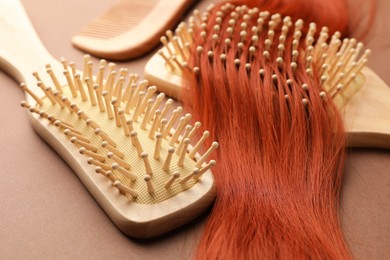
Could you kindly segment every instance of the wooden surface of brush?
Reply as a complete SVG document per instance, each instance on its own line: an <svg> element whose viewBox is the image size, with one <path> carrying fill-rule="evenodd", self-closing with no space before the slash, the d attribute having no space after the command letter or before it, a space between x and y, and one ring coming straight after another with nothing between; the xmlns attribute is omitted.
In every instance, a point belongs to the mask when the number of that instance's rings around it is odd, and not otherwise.
<svg viewBox="0 0 390 260"><path fill-rule="evenodd" d="M183 14L196 0L120 0L101 16L96 18L72 38L73 45L80 49L99 57L115 60L124 60L140 56L150 50L158 44L159 38L167 29L171 28L181 19Z"/></svg>
<svg viewBox="0 0 390 260"><path fill-rule="evenodd" d="M252 8L244 15L248 16L246 25L235 23L233 17L217 17L212 31L206 31L209 16L212 5L202 14L196 9L188 23L181 22L175 32L167 31L166 35L161 37L162 48L150 59L145 68L145 77L153 84L158 85L160 90L173 97L179 99L186 94L182 77L183 70L188 70L196 74L200 67L189 68L188 61L195 52L206 52L210 54L210 59L220 59L224 62L239 62L244 59L248 62L244 65L250 68L252 55L263 55L264 59L272 61L278 66L305 66L308 74L319 73L319 83L338 106L343 116L348 139L348 147L367 147L390 148L390 89L375 73L366 66L370 50L364 50L363 44L358 42L354 39L342 39L340 34L329 35L327 28L316 28L315 24L311 22L307 35L303 36L301 30L304 24L302 20L292 22L290 18ZM213 42L212 47L194 46L194 38L195 34ZM235 60L226 60L226 52L234 45L238 45L237 52ZM296 64L298 56L303 57L305 64ZM293 35L291 42L286 42L287 34ZM275 56L271 55L270 49L277 49ZM226 30L230 30L227 37L221 37ZM275 33L281 33L279 39L274 38ZM285 65L287 59L293 62ZM224 10L219 13L223 14Z"/></svg>
<svg viewBox="0 0 390 260"><path fill-rule="evenodd" d="M11 0L1 0L1 13L2 21L0 30L10 32L9 37L0 43L0 63L2 68L21 83L21 87L26 93L26 100L20 104L31 112L31 123L35 130L72 168L92 195L116 225L127 235L140 238L153 237L169 231L193 219L207 208L215 197L214 181L210 169L216 162L208 159L213 150L219 146L215 142L203 155L199 154L203 141L208 135L207 130L199 140L194 142L200 123L190 124L191 114L183 114L183 109L179 107L173 110L172 100L166 100L163 93L156 95L156 87L147 88L148 82L139 80L137 75L128 73L127 69L115 70L116 65L102 60L95 76L89 55L84 56L84 71L78 71L74 63L62 59L59 63L46 51L36 34L19 2Z"/></svg>

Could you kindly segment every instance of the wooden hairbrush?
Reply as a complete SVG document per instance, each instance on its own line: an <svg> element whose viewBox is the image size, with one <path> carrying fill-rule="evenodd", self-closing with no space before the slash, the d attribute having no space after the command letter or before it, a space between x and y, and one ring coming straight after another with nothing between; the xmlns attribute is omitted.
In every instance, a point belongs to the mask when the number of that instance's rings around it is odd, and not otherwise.
<svg viewBox="0 0 390 260"><path fill-rule="evenodd" d="M193 4L195 0L121 0L100 16L95 19L72 38L73 45L78 48L99 57L115 60L124 60L137 57L142 55L149 51L158 44L159 38L166 30L173 27L180 19L183 13Z"/></svg>
<svg viewBox="0 0 390 260"><path fill-rule="evenodd" d="M67 63L64 59L59 62L50 56L40 41L19 1L11 0L1 0L0 5L0 31L8 36L0 42L0 63L2 68L21 83L21 87L26 93L26 100L20 104L29 110L32 125L36 132L71 166L85 186L111 219L123 232L132 237L143 238L153 237L169 231L193 219L206 209L213 201L216 193L212 174L210 168L215 165L215 160L207 160L213 150L219 146L216 142L202 155L198 153L203 142L208 136L207 130L193 147L190 143L197 134L200 123L190 124L191 114L183 114L182 108L178 107L169 115L173 105L172 99L166 101L164 93L156 94L156 87L148 87L147 81L139 81L137 75L129 74L125 68L116 73L114 64L102 60L96 76L93 72L93 65L88 54L84 58L85 65L82 73L76 70L74 63ZM171 128L178 122L176 129Z"/></svg>
<svg viewBox="0 0 390 260"><path fill-rule="evenodd" d="M322 75L321 83L338 106L343 116L348 140L347 144L351 147L367 147L390 148L390 89L375 73L366 66L369 50L363 51L363 44L358 42L354 39L348 39L340 40L340 34L328 35L327 28L323 28L315 37L316 28L315 24L311 24L307 36L303 40L301 29L304 23L300 20L293 24L290 19L257 10L259 18L258 25L254 29L249 27L245 29L239 28L240 24L230 25L231 29L242 30L241 48L248 50L248 61L252 51L257 51L257 46L261 45L266 49L268 44L277 44L284 51L285 44L279 39L273 39L273 29L278 23L280 29L287 28L286 33L290 30L294 32L294 41L288 44L304 44L306 51L299 53L294 51L291 55L293 60L295 55L302 55L306 60L306 66L309 73L315 71ZM186 95L182 78L182 70L190 70L196 74L199 67L190 68L187 64L193 48L200 52L209 51L213 58L224 59L224 55L217 54L210 50L206 50L201 46L193 46L193 38L196 32L206 39L209 34L216 44L225 44L228 49L230 44L238 44L226 39L219 39L219 31L227 29L221 26L225 18L216 18L214 32L206 32L201 28L206 28L209 12L213 6L211 5L207 11L201 15L197 9L187 23L180 23L174 34L168 30L165 36L161 37L161 41L164 46L150 59L145 68L145 77L152 84L158 85L160 90L173 97L180 99L181 95ZM259 42L261 34L268 35L266 42ZM228 4L220 8L228 8ZM292 67L298 64L292 62ZM264 51L265 56L270 54ZM283 58L278 60L283 63ZM249 62L246 66L251 66Z"/></svg>

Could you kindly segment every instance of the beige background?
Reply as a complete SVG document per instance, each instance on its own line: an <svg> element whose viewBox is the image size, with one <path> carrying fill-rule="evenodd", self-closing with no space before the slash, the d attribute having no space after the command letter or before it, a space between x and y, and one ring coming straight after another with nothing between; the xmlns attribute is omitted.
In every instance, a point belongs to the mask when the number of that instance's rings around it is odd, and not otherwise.
<svg viewBox="0 0 390 260"><path fill-rule="evenodd" d="M117 229L86 190L71 169L34 133L27 120L26 112L18 106L23 96L17 84L5 74L0 73L0 153L2 161L0 171L0 259L105 259L109 258L148 259L187 259L193 254L206 217L204 216L189 225L160 238L149 241L136 241L128 238ZM355 256L359 259L390 259L390 151L370 149L354 149L348 152L342 197L342 219L344 232ZM74 0L64 1L42 0L22 0L28 14L42 41L55 58L63 56L80 64L83 53L70 46L70 37L96 16L100 14L115 1L105 0ZM390 85L390 77L387 61L390 57L390 33L389 22L390 0L378 0L379 5L375 23L369 35L367 45L374 50L369 65ZM131 71L142 74L144 64L150 56L121 64ZM367 12L360 4L365 0L349 0L352 20L358 21L358 15ZM354 23L353 30L358 31L360 27Z"/></svg>

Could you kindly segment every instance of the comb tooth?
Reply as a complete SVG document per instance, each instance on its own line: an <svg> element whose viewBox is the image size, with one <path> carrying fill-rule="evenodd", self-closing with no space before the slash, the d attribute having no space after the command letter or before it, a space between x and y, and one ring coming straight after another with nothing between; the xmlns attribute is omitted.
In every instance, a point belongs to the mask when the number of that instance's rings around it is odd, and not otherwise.
<svg viewBox="0 0 390 260"><path fill-rule="evenodd" d="M138 195L138 193L134 190L128 187L123 184L118 180L117 180L113 183L113 187L114 186L119 190L121 194L126 195L124 194L129 194L134 198L136 198Z"/></svg>
<svg viewBox="0 0 390 260"><path fill-rule="evenodd" d="M191 125L188 125L185 127L185 131L183 135L177 150L176 149L176 154L179 155L181 154L184 146L184 140L187 138L189 138L190 133L192 129L192 126Z"/></svg>
<svg viewBox="0 0 390 260"><path fill-rule="evenodd" d="M114 118L114 114L111 106L110 101L109 95L107 91L104 91L103 93L103 97L104 99L107 112L107 115L108 119L112 119Z"/></svg>
<svg viewBox="0 0 390 260"><path fill-rule="evenodd" d="M204 131L203 135L202 136L193 148L189 155L189 156L192 160L195 156L197 152L200 148L201 146L204 142L210 135L211 134L207 131Z"/></svg>
<svg viewBox="0 0 390 260"><path fill-rule="evenodd" d="M89 77L85 77L85 81L87 85L88 91L90 98L91 107L92 106L96 106L97 103L96 100L94 93L93 84L93 80L90 78Z"/></svg>
<svg viewBox="0 0 390 260"><path fill-rule="evenodd" d="M105 157L96 153L92 152L88 150L84 147L81 147L79 150L80 154L88 156L103 163L105 162Z"/></svg>
<svg viewBox="0 0 390 260"><path fill-rule="evenodd" d="M42 106L43 105L43 101L29 89L25 83L24 82L20 84L20 86L24 92L25 91L28 94L36 101L38 105Z"/></svg>
<svg viewBox="0 0 390 260"><path fill-rule="evenodd" d="M120 166L118 163L114 163L113 165L112 163L112 169L115 170L119 171L119 172L127 177L132 181L135 181L137 178L137 176L133 173L132 172L121 167Z"/></svg>
<svg viewBox="0 0 390 260"><path fill-rule="evenodd" d="M143 159L145 168L146 174L152 176L153 174L149 161L148 157L148 153L144 152L142 152L141 157Z"/></svg>
<svg viewBox="0 0 390 260"><path fill-rule="evenodd" d="M177 164L179 167L183 167L184 166L184 162L185 156L187 153L188 145L190 144L190 140L191 139L187 138L183 140L184 146L183 144L183 149L181 151Z"/></svg>
<svg viewBox="0 0 390 260"><path fill-rule="evenodd" d="M112 152L108 152L107 155L108 158L113 160L117 163L122 167L126 169L126 170L130 170L131 169L131 165L127 162L124 160L120 158L115 154Z"/></svg>
<svg viewBox="0 0 390 260"><path fill-rule="evenodd" d="M216 161L214 160L210 160L208 164L198 171L200 172L194 175L194 179L199 180L205 172L209 170L212 167L216 165Z"/></svg>
<svg viewBox="0 0 390 260"><path fill-rule="evenodd" d="M93 145L88 143L81 140L76 137L71 137L70 141L75 144L79 145L80 147L84 147L89 150L96 153L98 150L98 148L97 147Z"/></svg>
<svg viewBox="0 0 390 260"><path fill-rule="evenodd" d="M180 180L180 184L184 185L192 178L193 178L198 175L200 171L199 168L195 168L192 172L182 179Z"/></svg>
<svg viewBox="0 0 390 260"><path fill-rule="evenodd" d="M217 142L213 142L211 146L201 158L197 161L196 166L196 167L200 168L205 160L210 156L213 151L219 147L219 144Z"/></svg>
<svg viewBox="0 0 390 260"><path fill-rule="evenodd" d="M143 150L137 135L138 135L136 131L132 131L131 134L131 139L133 146L135 146L139 157L141 157L141 155L143 151Z"/></svg>
<svg viewBox="0 0 390 260"><path fill-rule="evenodd" d="M59 82L58 81L57 77L56 77L51 68L51 65L49 64L47 64L46 67L47 70L46 70L52 80L54 85L58 92L59 91L62 95L62 88Z"/></svg>
<svg viewBox="0 0 390 260"><path fill-rule="evenodd" d="M154 118L153 123L149 132L148 138L149 137L150 139L154 139L155 133L155 132L157 129L157 124L158 126L160 119L159 121L161 114L161 110L156 110L154 114L155 114Z"/></svg>
<svg viewBox="0 0 390 260"><path fill-rule="evenodd" d="M148 188L149 195L150 194L154 193L154 188L152 183L152 179L150 175L145 175L144 179L146 183L146 187Z"/></svg>
<svg viewBox="0 0 390 260"><path fill-rule="evenodd" d="M102 147L106 149L110 152L116 155L118 158L123 159L124 157L124 153L120 151L114 147L110 145L107 141L103 141L101 144Z"/></svg>
<svg viewBox="0 0 390 260"><path fill-rule="evenodd" d="M70 90L72 94L73 98L77 97L77 93L75 85L70 75L68 70L64 70L63 73L65 76Z"/></svg>
<svg viewBox="0 0 390 260"><path fill-rule="evenodd" d="M101 91L101 89L98 84L95 84L93 87L93 88L95 91L96 97L100 112L105 112L105 108L103 99Z"/></svg>
<svg viewBox="0 0 390 260"><path fill-rule="evenodd" d="M175 152L175 148L174 147L170 147L168 150L167 156L163 166L163 170L167 172L169 171L172 158L173 153Z"/></svg>
<svg viewBox="0 0 390 260"><path fill-rule="evenodd" d="M161 143L162 139L162 135L161 133L157 133L156 136L156 143L155 147L154 154L153 158L156 160L159 160L160 158Z"/></svg>
<svg viewBox="0 0 390 260"><path fill-rule="evenodd" d="M111 169L112 168L104 163L102 163L90 157L90 158L87 159L87 162L88 164L97 166L106 171L110 171ZM100 171L99 173L101 173Z"/></svg>
<svg viewBox="0 0 390 260"><path fill-rule="evenodd" d="M164 186L166 189L170 189L172 185L175 181L176 180L180 177L180 173L177 171L175 171L171 176L167 182L166 182Z"/></svg>
<svg viewBox="0 0 390 260"><path fill-rule="evenodd" d="M54 97L59 105L60 105L61 108L64 108L65 106L65 105L62 100L62 97L59 91L55 90L53 93Z"/></svg>
<svg viewBox="0 0 390 260"><path fill-rule="evenodd" d="M83 83L82 83L80 74L78 73L77 72L74 76L75 80L75 85L76 85L78 90L80 91L80 96L81 94L82 101L86 101L88 99L84 89Z"/></svg>

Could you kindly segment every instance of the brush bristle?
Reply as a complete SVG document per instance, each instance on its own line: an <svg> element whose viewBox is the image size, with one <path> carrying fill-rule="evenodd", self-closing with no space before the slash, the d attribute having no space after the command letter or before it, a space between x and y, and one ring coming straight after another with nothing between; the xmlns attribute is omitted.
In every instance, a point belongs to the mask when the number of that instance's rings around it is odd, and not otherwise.
<svg viewBox="0 0 390 260"><path fill-rule="evenodd" d="M169 116L172 105L172 100L166 100L164 94L155 95L156 87L152 86L148 87L148 81L139 81L138 75L128 73L125 68L116 73L114 64L109 64L107 69L105 60L101 62L97 75L93 75L93 69L91 59L87 54L84 58L84 73L78 73L63 61L65 75L68 85L60 86L55 75L47 64L47 68L56 89L53 89L40 80L38 73L34 73L40 87L44 93L44 97L32 96L37 103L34 107L23 101L21 105L49 122L49 127L56 127L59 134L64 134L91 166L96 168L96 172L104 176L124 195L130 200L142 204L155 204L170 198L196 185L201 174L193 174L209 167L205 160L209 157L206 151L206 158L188 156L199 151L202 140L193 147L189 147L189 129L198 129L190 124L191 114L182 114L182 108L179 107ZM28 94L32 93L24 83L20 85ZM179 121L179 125L174 130L173 126ZM191 139L194 143L194 132ZM171 154L171 150L178 151ZM165 185L170 180L170 185ZM168 120L168 125L164 124Z"/></svg>
<svg viewBox="0 0 390 260"><path fill-rule="evenodd" d="M370 50L363 51L363 44L358 42L354 39L348 39L340 40L340 32L328 35L328 28L324 27L318 30L315 23L306 24L301 20L293 21L289 16L283 17L279 14L271 14L267 11L261 11L257 8L251 9L245 6L235 6L228 3L220 6L220 11L214 11L211 18L210 8L202 14L196 10L188 23L181 23L174 32L168 30L165 36L161 37L161 43L165 46L158 53L165 61L166 67L172 74L181 75L190 70L196 77L202 69L198 59L201 53L207 53L211 63L223 63L226 67L233 63L237 68L244 66L249 74L257 74L264 79L264 71L261 66L260 60L277 64L276 70L283 72L290 70L294 73L298 66L304 66L309 77L318 78L324 91L331 97L340 108L356 93L364 80L360 74L361 69L366 65ZM194 46L194 37L202 39L201 44ZM195 60L193 68L188 66L190 59ZM288 80L295 81L293 73ZM306 37L302 37L303 30L307 31Z"/></svg>

